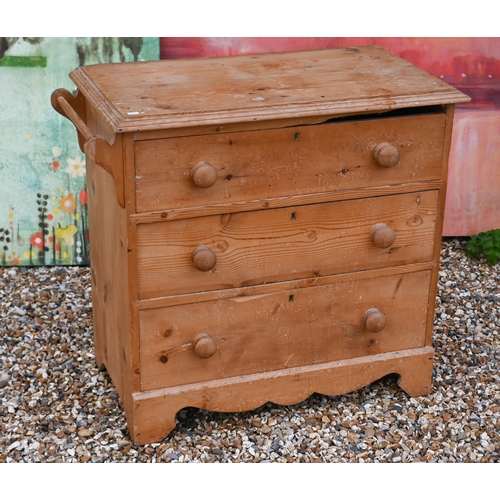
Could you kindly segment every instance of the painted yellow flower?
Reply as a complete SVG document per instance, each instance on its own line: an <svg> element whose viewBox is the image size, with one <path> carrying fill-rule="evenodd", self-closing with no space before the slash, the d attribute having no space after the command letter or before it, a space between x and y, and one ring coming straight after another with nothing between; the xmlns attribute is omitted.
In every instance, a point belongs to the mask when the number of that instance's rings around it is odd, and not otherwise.
<svg viewBox="0 0 500 500"><path fill-rule="evenodd" d="M74 245L74 241L73 237L77 231L77 230L76 226L72 225L63 228L59 228L55 229L55 233L56 239L60 240L64 240L65 242L68 246L72 246Z"/></svg>
<svg viewBox="0 0 500 500"><path fill-rule="evenodd" d="M52 154L55 158L56 157L60 156L62 152L60 148L58 147L53 147L52 150Z"/></svg>
<svg viewBox="0 0 500 500"><path fill-rule="evenodd" d="M65 171L73 177L73 178L82 177L86 174L86 164L81 155L77 155L75 159L68 158L67 161L68 166Z"/></svg>
<svg viewBox="0 0 500 500"><path fill-rule="evenodd" d="M76 199L74 195L70 193L66 196L62 197L59 202L59 206L63 212L68 213L72 212L75 210L76 206Z"/></svg>

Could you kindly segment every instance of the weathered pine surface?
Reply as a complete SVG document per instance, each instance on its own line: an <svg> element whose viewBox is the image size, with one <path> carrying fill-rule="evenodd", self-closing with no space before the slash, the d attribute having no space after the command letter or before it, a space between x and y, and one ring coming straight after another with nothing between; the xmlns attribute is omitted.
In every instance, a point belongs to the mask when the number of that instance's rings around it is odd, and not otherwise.
<svg viewBox="0 0 500 500"><path fill-rule="evenodd" d="M258 284L293 279L311 277L426 261L432 260L438 191L428 191L416 193L252 212L248 212L138 225L138 271L139 299L146 299L160 296ZM193 264L192 251L200 245L207 246L216 256L216 265L211 269L202 272ZM394 243L386 248L377 247L370 237L372 227L381 223L389 226L395 233Z"/></svg>
<svg viewBox="0 0 500 500"><path fill-rule="evenodd" d="M424 346L430 276L429 271L371 279L363 279L304 289L186 305L140 312L142 389L147 390L263 372L420 347ZM214 354L206 359L198 357L192 343L201 332L209 334L217 348ZM371 332L365 327L364 315L371 308L376 308L386 316L386 325L381 331Z"/></svg>
<svg viewBox="0 0 500 500"><path fill-rule="evenodd" d="M244 411L268 402L296 404L314 392L333 395L355 390L389 373L399 373L401 387L414 397L431 390L433 316L454 104L469 97L378 47L357 48L199 60L164 61L80 67L70 74L79 89L76 97L60 89L51 98L56 110L76 123L80 145L88 155L89 212L96 360L107 368L122 399L132 439L141 444L160 440L175 428L175 413L187 405L215 411Z"/></svg>
<svg viewBox="0 0 500 500"><path fill-rule="evenodd" d="M180 126L217 125L308 116L342 115L467 101L467 97L444 82L378 47L364 47L276 54L213 58L206 60L197 59L153 61L115 65L97 65L80 67L71 73L71 78L84 93L89 102L116 133L174 128Z"/></svg>
<svg viewBox="0 0 500 500"><path fill-rule="evenodd" d="M441 112L431 114L374 120L357 120L304 127L289 127L280 129L187 137L138 142L136 148L136 160L137 212L144 212L183 207L191 207L304 194L379 186L441 179L443 140L446 116ZM377 146L386 141L399 148L400 160L394 168L384 167L377 163L373 153ZM199 187L193 181L191 170L200 161L208 163L216 173L216 180L209 187Z"/></svg>
<svg viewBox="0 0 500 500"><path fill-rule="evenodd" d="M314 392L326 395L337 395L351 392L355 386L360 388L390 373L396 373L400 375L398 383L403 390L415 397L427 394L431 388L431 381L433 365L433 348L426 347L317 364L254 374L168 388L135 393L133 397L134 401L134 414L140 425L133 429L135 441L140 444L159 442L176 427L175 414L182 408L188 406L214 411L247 411L258 407L269 401L283 405L291 405L304 400Z"/></svg>

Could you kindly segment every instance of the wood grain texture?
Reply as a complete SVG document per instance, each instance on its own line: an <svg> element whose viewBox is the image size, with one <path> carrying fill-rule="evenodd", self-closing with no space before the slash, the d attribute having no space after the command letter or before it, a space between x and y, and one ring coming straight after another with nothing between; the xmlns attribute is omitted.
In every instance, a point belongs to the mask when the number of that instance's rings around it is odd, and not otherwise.
<svg viewBox="0 0 500 500"><path fill-rule="evenodd" d="M445 107L446 113L446 121L444 142L443 144L444 152L442 160L443 168L443 179L448 179L448 165L451 146L455 108L455 105L450 104ZM435 229L435 241L440 243L442 239L444 220L444 216L448 184L446 182L440 192L438 211L438 216ZM438 289L439 270L437 265L431 279L431 286L429 296L429 307L433 310L435 309L436 297ZM428 317L428 328L426 340L426 345L432 345L432 336L433 318ZM436 244L434 248L434 257L435 262L439 263L440 259L441 244Z"/></svg>
<svg viewBox="0 0 500 500"><path fill-rule="evenodd" d="M309 125L318 125L332 119L342 118L349 115L328 114L321 116L304 116L290 117L283 119L269 120L258 122L254 121L231 123L220 125L216 124L196 126L186 129L185 127L140 131L134 132L134 137L135 141L166 139L174 137L179 137L205 135L235 132L240 132L260 130L266 130L296 126ZM381 113L374 112L378 115Z"/></svg>
<svg viewBox="0 0 500 500"><path fill-rule="evenodd" d="M348 393L367 385L388 374L393 373L400 375L398 383L403 390L415 398L428 393L432 384L433 350L430 346L414 349L326 363L255 374L170 388L133 393L135 425L129 427L132 438L137 444L159 442L176 427L175 414L184 407L195 407L211 411L228 412L239 412L254 409L270 401L277 404L290 405L299 403L314 393L318 393L331 396Z"/></svg>
<svg viewBox="0 0 500 500"><path fill-rule="evenodd" d="M86 156L97 165L103 168L112 176L115 183L117 200L120 207L125 208L125 203L123 161L123 147L122 143L123 135L116 136L113 146L110 146L106 140L101 137L91 137L85 142L84 149Z"/></svg>
<svg viewBox="0 0 500 500"><path fill-rule="evenodd" d="M118 392L121 397L130 418L134 415L129 409L131 402L132 375L131 360L131 348L130 307L127 242L127 217L126 210L118 205L116 185L111 175L102 168L98 167L91 159L87 158L87 171L90 238L93 243L90 247L91 255L92 304L96 361L100 368L104 365L109 373ZM91 130L97 135L100 130L100 121L97 119L93 108L88 107L86 113L88 123ZM115 159L118 165L123 165L123 158L117 158L115 151ZM129 424L134 425L130 419Z"/></svg>
<svg viewBox="0 0 500 500"><path fill-rule="evenodd" d="M89 143L88 172L89 213L96 361L106 367L123 401L131 436L137 444L159 441L175 427L175 412L188 405L214 411L247 411L267 402L296 404L315 392L330 395L353 391L391 372L400 374L400 386L414 397L430 391L433 355L431 344L448 160L454 103L470 100L450 86L377 47L345 49L198 60L184 60L80 67L70 75L80 88L76 99L58 90L77 111L80 128L101 139Z"/></svg>
<svg viewBox="0 0 500 500"><path fill-rule="evenodd" d="M51 106L60 114L71 121L71 119L61 106L58 100L59 97L63 97L85 124L87 124L86 115L86 100L82 93L77 91L75 95L71 94L67 89L56 89L51 96ZM84 145L87 138L76 128L79 146L82 151L84 151Z"/></svg>
<svg viewBox="0 0 500 500"><path fill-rule="evenodd" d="M309 277L428 261L432 260L438 192L433 191L409 194L263 211L139 225L137 229L139 299L145 299L168 295L243 286ZM392 248L382 249L375 246L370 237L371 228L378 223L385 223L395 231L396 239ZM210 272L199 271L192 262L192 252L200 244L208 247L217 255L217 264Z"/></svg>
<svg viewBox="0 0 500 500"><path fill-rule="evenodd" d="M129 222L130 218L135 210L135 189L134 174L135 170L134 153L134 145L133 134L123 134L122 144L123 148L123 173L125 200L126 224L126 234L127 240L122 240L125 248L120 247L122 252L126 252L127 256L126 260L128 283L122 283L122 286L126 287L128 292L128 303L123 305L124 309L113 313L116 315L123 315L125 310L129 312L130 356L129 360L130 366L124 367L129 370L131 375L130 384L130 392L138 391L140 386L140 354L138 316L136 308L132 306L137 296L137 280L134 278L137 276L136 243L136 225ZM130 415L134 414L130 411Z"/></svg>
<svg viewBox="0 0 500 500"><path fill-rule="evenodd" d="M335 201L369 198L401 193L416 193L422 191L428 191L440 189L444 186L444 180L440 180L393 185L385 185L341 191L332 191L274 198L241 201L192 207L181 207L173 209L143 213L133 213L130 218L132 222L136 224L140 223L163 222L167 220L173 220L193 218L211 215L218 215L259 210L317 204Z"/></svg>
<svg viewBox="0 0 500 500"><path fill-rule="evenodd" d="M441 178L445 113L354 121L262 131L232 133L136 142L136 154L137 212L144 212L209 205L314 193L433 180ZM387 168L377 164L374 154L378 145L387 141L400 150L401 158L395 167ZM206 162L214 168L218 177L214 185L207 188L198 187L191 177L191 170L200 162Z"/></svg>
<svg viewBox="0 0 500 500"><path fill-rule="evenodd" d="M141 337L141 390L147 390L283 369L424 346L425 339L430 275L429 271L364 280L360 279L336 284L275 293L139 312ZM207 359L202 359L195 354L194 341L202 333L208 334L214 341L217 347L215 354ZM365 325L365 313L374 307L386 315L386 326L377 333L369 332Z"/></svg>
<svg viewBox="0 0 500 500"><path fill-rule="evenodd" d="M151 309L156 309L178 305L189 304L241 297L248 297L284 291L292 292L297 289L348 282L358 279L367 279L421 271L433 270L437 267L435 261L430 261L368 270L351 273L346 273L315 277L296 280L291 280L244 287L229 288L204 292L197 292L190 294L180 294L169 296L163 296L152 299L134 301L132 305L136 311Z"/></svg>
<svg viewBox="0 0 500 500"><path fill-rule="evenodd" d="M122 150L121 135L113 139L112 145L102 137L94 135L87 124L85 99L81 93L74 96L64 89L59 89L54 91L51 97L52 106L62 115L69 119L76 127L78 134L79 146L89 160L93 163L103 168L111 174L115 182L118 202L123 209L125 205L125 199L123 183L123 177ZM100 124L99 129L106 129Z"/></svg>
<svg viewBox="0 0 500 500"><path fill-rule="evenodd" d="M168 60L79 67L69 75L107 123L118 133L167 128L268 120L302 116L356 113L457 102L467 102L469 98L449 85L379 47L354 48L202 59Z"/></svg>

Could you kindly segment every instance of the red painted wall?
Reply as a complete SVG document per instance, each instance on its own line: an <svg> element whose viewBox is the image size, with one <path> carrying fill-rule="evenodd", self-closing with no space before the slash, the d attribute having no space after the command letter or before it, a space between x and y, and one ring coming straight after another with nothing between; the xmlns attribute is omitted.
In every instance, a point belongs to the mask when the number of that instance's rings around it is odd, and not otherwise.
<svg viewBox="0 0 500 500"><path fill-rule="evenodd" d="M450 163L448 195L445 213L444 234L448 236L464 236L500 227L500 38L403 38L399 37L343 38L338 37L306 38L160 38L161 58L208 57L253 53L276 52L367 45L379 45L460 89L473 99L470 103L457 106Z"/></svg>

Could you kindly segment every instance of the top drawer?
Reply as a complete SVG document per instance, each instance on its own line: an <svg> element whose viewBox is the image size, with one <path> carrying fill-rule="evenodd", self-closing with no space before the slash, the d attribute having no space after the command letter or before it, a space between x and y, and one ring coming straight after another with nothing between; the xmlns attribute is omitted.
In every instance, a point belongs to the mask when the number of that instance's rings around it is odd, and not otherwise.
<svg viewBox="0 0 500 500"><path fill-rule="evenodd" d="M192 207L324 192L440 179L441 173L445 117L443 113L329 123L268 130L138 141L135 147L136 181L136 212L146 212L185 207ZM376 160L375 152L381 143L389 143L399 150L400 159L394 167L381 166ZM202 162L209 165L199 168L193 175L193 168ZM201 188L196 182L210 186Z"/></svg>

